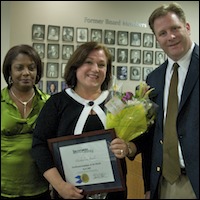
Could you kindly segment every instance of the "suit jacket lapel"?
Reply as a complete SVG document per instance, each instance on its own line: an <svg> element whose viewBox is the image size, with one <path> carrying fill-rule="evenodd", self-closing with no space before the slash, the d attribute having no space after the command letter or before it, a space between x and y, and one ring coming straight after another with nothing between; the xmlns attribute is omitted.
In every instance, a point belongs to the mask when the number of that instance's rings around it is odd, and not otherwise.
<svg viewBox="0 0 200 200"><path fill-rule="evenodd" d="M179 107L179 111L181 110L183 106L194 87L197 80L198 80L199 74L199 60L197 55L199 54L199 49L196 45L192 54L192 58L189 67L188 72L186 76L185 84L184 84L182 93L181 100Z"/></svg>

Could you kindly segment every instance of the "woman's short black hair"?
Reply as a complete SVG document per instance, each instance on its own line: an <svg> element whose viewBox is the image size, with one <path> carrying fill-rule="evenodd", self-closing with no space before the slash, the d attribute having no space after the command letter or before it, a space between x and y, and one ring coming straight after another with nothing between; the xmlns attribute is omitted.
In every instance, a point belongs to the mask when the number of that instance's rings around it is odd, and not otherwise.
<svg viewBox="0 0 200 200"><path fill-rule="evenodd" d="M20 54L23 54L28 56L33 60L37 67L37 74L35 84L36 84L40 81L43 71L43 66L40 57L37 52L32 46L24 44L20 44L22 45L17 45L12 47L7 53L4 59L3 66L2 71L3 69L3 74L6 82L10 88L9 77L11 74L11 66L16 57Z"/></svg>

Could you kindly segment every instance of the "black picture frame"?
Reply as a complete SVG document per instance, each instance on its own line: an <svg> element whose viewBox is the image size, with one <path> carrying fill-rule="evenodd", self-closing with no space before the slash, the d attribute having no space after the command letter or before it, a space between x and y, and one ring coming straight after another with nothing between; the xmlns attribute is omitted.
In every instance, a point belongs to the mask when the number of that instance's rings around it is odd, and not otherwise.
<svg viewBox="0 0 200 200"><path fill-rule="evenodd" d="M115 73L115 66L113 64L112 69L112 74L114 77Z"/></svg>
<svg viewBox="0 0 200 200"><path fill-rule="evenodd" d="M139 47L141 46L141 42L142 38L141 35L143 35L139 32L130 32L130 46L134 46Z"/></svg>
<svg viewBox="0 0 200 200"><path fill-rule="evenodd" d="M160 45L157 40L155 40L155 44L156 48L161 49Z"/></svg>
<svg viewBox="0 0 200 200"><path fill-rule="evenodd" d="M140 81L141 77L141 67L139 66L130 66L130 80Z"/></svg>
<svg viewBox="0 0 200 200"><path fill-rule="evenodd" d="M63 25L62 32L62 41L67 42L73 42L74 40L74 27L64 26Z"/></svg>
<svg viewBox="0 0 200 200"><path fill-rule="evenodd" d="M140 64L141 62L141 50L137 49L131 49L130 52L130 63L135 64Z"/></svg>
<svg viewBox="0 0 200 200"><path fill-rule="evenodd" d="M44 68L45 64L46 63L42 62L42 71L41 78L45 77L44 76Z"/></svg>
<svg viewBox="0 0 200 200"><path fill-rule="evenodd" d="M143 53L143 64L148 65L152 65L153 63L153 54L154 56L153 51L149 50L144 50Z"/></svg>
<svg viewBox="0 0 200 200"><path fill-rule="evenodd" d="M154 43L154 35L151 33L143 33L143 47L152 48Z"/></svg>
<svg viewBox="0 0 200 200"><path fill-rule="evenodd" d="M58 81L52 80L48 80L46 83L46 92L50 95L56 94L58 91Z"/></svg>
<svg viewBox="0 0 200 200"><path fill-rule="evenodd" d="M155 63L156 65L160 65L166 61L164 60L166 60L164 51L155 51Z"/></svg>
<svg viewBox="0 0 200 200"><path fill-rule="evenodd" d="M128 63L128 49L120 48L118 49L117 50L117 62L120 63Z"/></svg>
<svg viewBox="0 0 200 200"><path fill-rule="evenodd" d="M61 78L64 78L65 66L66 68L67 63L61 63Z"/></svg>
<svg viewBox="0 0 200 200"><path fill-rule="evenodd" d="M104 44L110 45L114 45L115 43L115 30L104 30Z"/></svg>
<svg viewBox="0 0 200 200"><path fill-rule="evenodd" d="M118 31L117 33L118 45L127 46L129 42L129 35L128 31Z"/></svg>
<svg viewBox="0 0 200 200"><path fill-rule="evenodd" d="M40 80L37 84L38 90L39 88L42 92L43 90L43 80Z"/></svg>
<svg viewBox="0 0 200 200"><path fill-rule="evenodd" d="M102 30L100 29L91 29L91 39L89 40L97 42L102 43Z"/></svg>
<svg viewBox="0 0 200 200"><path fill-rule="evenodd" d="M74 52L74 45L62 45L62 59L65 60L69 60L69 59Z"/></svg>
<svg viewBox="0 0 200 200"><path fill-rule="evenodd" d="M105 130L99 130L83 133L79 135L72 135L60 137L56 138L48 139L49 148L53 156L55 164L57 168L64 180L71 182L79 188L83 189L83 195L89 194L93 194L105 192L109 192L124 191L125 189L125 183L123 178L121 165L119 159L115 157L115 156L109 148L110 143L116 136L114 129L109 129ZM105 158L104 162L107 161L106 164L111 163L110 164L106 170L109 170L110 165L113 173L113 181L96 182L95 184L91 184L87 183L80 177L83 177L83 171L84 173L84 178L86 175L89 182L91 173L91 169L93 170L96 165L101 165L102 161L98 156L101 151L100 149L97 155L96 149L91 147L93 143L97 144L98 146L103 148L107 153L109 160ZM71 149L67 155L72 154L78 160L80 155L86 156L86 159L80 162L85 164L84 167L89 166L87 171L80 164L78 165L80 173L75 176L73 175L73 179L80 179L80 182L73 180L69 180L69 174L66 175L65 167L67 166L70 170L70 176L77 172L74 167L75 163L77 167L78 161L73 164L69 168L70 162L65 162L62 157L62 151L63 147ZM85 152L88 152L88 150L93 157L94 161L92 161L90 157L88 158ZM105 168L102 168L102 175L105 173ZM87 148L83 148L86 146L87 144ZM98 170L101 170L100 166ZM101 173L101 171L97 172Z"/></svg>
<svg viewBox="0 0 200 200"><path fill-rule="evenodd" d="M117 66L117 79L120 80L127 80L128 74L128 70L127 66Z"/></svg>
<svg viewBox="0 0 200 200"><path fill-rule="evenodd" d="M45 55L45 43L33 43L33 47L37 52L41 59L44 59Z"/></svg>
<svg viewBox="0 0 200 200"><path fill-rule="evenodd" d="M60 47L59 44L48 44L47 49L47 58L50 59L58 59L59 57L60 52L59 47Z"/></svg>
<svg viewBox="0 0 200 200"><path fill-rule="evenodd" d="M61 91L68 88L68 86L65 81L61 81Z"/></svg>
<svg viewBox="0 0 200 200"><path fill-rule="evenodd" d="M149 73L153 71L153 67L143 67L143 81L146 81L146 78Z"/></svg>
<svg viewBox="0 0 200 200"><path fill-rule="evenodd" d="M47 62L46 75L47 78L58 78L59 70L59 63L51 62Z"/></svg>
<svg viewBox="0 0 200 200"><path fill-rule="evenodd" d="M47 40L52 41L59 41L60 37L60 26L48 25Z"/></svg>
<svg viewBox="0 0 200 200"><path fill-rule="evenodd" d="M114 63L115 59L115 48L109 47L107 47L110 52L112 56L112 60Z"/></svg>
<svg viewBox="0 0 200 200"><path fill-rule="evenodd" d="M33 24L32 27L32 38L33 40L37 40L41 41L45 39L45 25L39 24Z"/></svg>
<svg viewBox="0 0 200 200"><path fill-rule="evenodd" d="M88 28L82 28L78 27L76 30L76 39L78 43L83 43L88 41Z"/></svg>

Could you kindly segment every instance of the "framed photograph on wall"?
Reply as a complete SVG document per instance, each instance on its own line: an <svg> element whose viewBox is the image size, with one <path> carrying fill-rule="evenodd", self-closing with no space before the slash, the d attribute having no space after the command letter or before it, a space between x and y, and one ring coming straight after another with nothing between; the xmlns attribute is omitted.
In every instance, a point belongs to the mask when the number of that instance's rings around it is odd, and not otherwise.
<svg viewBox="0 0 200 200"><path fill-rule="evenodd" d="M155 51L155 63L156 65L160 65L165 62L165 53L162 51Z"/></svg>
<svg viewBox="0 0 200 200"><path fill-rule="evenodd" d="M115 48L112 48L108 47L108 49L110 52L112 56L112 61L115 61Z"/></svg>
<svg viewBox="0 0 200 200"><path fill-rule="evenodd" d="M65 60L69 60L69 59L73 53L74 51L74 45L63 45L62 48L62 59Z"/></svg>
<svg viewBox="0 0 200 200"><path fill-rule="evenodd" d="M48 44L47 49L47 58L52 59L58 59L59 57L59 44Z"/></svg>
<svg viewBox="0 0 200 200"><path fill-rule="evenodd" d="M143 81L146 81L146 78L149 73L153 71L153 67L143 67Z"/></svg>
<svg viewBox="0 0 200 200"><path fill-rule="evenodd" d="M156 48L161 49L160 45L157 40L155 40L155 44Z"/></svg>
<svg viewBox="0 0 200 200"><path fill-rule="evenodd" d="M61 81L61 91L68 88L68 86L65 81Z"/></svg>
<svg viewBox="0 0 200 200"><path fill-rule="evenodd" d="M141 62L141 50L135 49L131 49L130 52L130 63L135 64L140 64Z"/></svg>
<svg viewBox="0 0 200 200"><path fill-rule="evenodd" d="M34 48L37 52L41 59L43 59L45 56L45 44L43 43L33 43L33 46Z"/></svg>
<svg viewBox="0 0 200 200"><path fill-rule="evenodd" d="M104 33L104 43L110 45L116 44L115 43L115 31L113 30L105 30Z"/></svg>
<svg viewBox="0 0 200 200"><path fill-rule="evenodd" d="M48 28L47 39L51 41L58 41L60 38L60 27L58 26L48 25Z"/></svg>
<svg viewBox="0 0 200 200"><path fill-rule="evenodd" d="M130 35L130 45L133 46L137 46L137 47L141 46L141 33L139 32L131 32Z"/></svg>
<svg viewBox="0 0 200 200"><path fill-rule="evenodd" d="M117 49L117 62L122 63L127 63L128 61L128 49Z"/></svg>
<svg viewBox="0 0 200 200"><path fill-rule="evenodd" d="M152 65L153 63L153 51L145 50L143 52L143 64Z"/></svg>
<svg viewBox="0 0 200 200"><path fill-rule="evenodd" d="M59 67L59 63L49 62L47 64L46 73L46 77L49 78L58 78Z"/></svg>
<svg viewBox="0 0 200 200"><path fill-rule="evenodd" d="M127 66L117 66L117 79L120 80L127 80L127 75L128 71L127 70Z"/></svg>
<svg viewBox="0 0 200 200"><path fill-rule="evenodd" d="M42 92L43 90L43 80L41 80L37 83L38 89L40 89Z"/></svg>
<svg viewBox="0 0 200 200"><path fill-rule="evenodd" d="M83 42L83 43L88 41L88 28L77 28L76 30L77 42Z"/></svg>
<svg viewBox="0 0 200 200"><path fill-rule="evenodd" d="M128 32L126 31L118 31L117 37L118 35L117 39L118 37L118 45L124 45L124 46L128 45L129 38L128 37Z"/></svg>
<svg viewBox="0 0 200 200"><path fill-rule="evenodd" d="M130 80L134 80L139 81L141 78L141 67L139 66L131 66L130 69Z"/></svg>
<svg viewBox="0 0 200 200"><path fill-rule="evenodd" d="M112 75L115 75L115 66L112 66Z"/></svg>
<svg viewBox="0 0 200 200"><path fill-rule="evenodd" d="M50 81L45 82L47 83L46 88L46 92L51 95L56 94L58 91L58 81L48 80Z"/></svg>
<svg viewBox="0 0 200 200"><path fill-rule="evenodd" d="M33 24L32 27L32 39L35 40L44 40L45 38L45 25L37 24Z"/></svg>
<svg viewBox="0 0 200 200"><path fill-rule="evenodd" d="M152 48L154 43L154 35L150 33L144 33L143 36L143 47L147 47Z"/></svg>
<svg viewBox="0 0 200 200"><path fill-rule="evenodd" d="M101 44L102 40L102 30L100 29L91 29L91 41L100 42Z"/></svg>
<svg viewBox="0 0 200 200"><path fill-rule="evenodd" d="M74 28L72 27L63 26L62 31L62 41L69 42L75 41L74 40Z"/></svg>
<svg viewBox="0 0 200 200"><path fill-rule="evenodd" d="M61 63L61 77L64 78L65 66L66 68L67 63Z"/></svg>
<svg viewBox="0 0 200 200"><path fill-rule="evenodd" d="M41 78L44 77L44 62L42 62L42 71Z"/></svg>

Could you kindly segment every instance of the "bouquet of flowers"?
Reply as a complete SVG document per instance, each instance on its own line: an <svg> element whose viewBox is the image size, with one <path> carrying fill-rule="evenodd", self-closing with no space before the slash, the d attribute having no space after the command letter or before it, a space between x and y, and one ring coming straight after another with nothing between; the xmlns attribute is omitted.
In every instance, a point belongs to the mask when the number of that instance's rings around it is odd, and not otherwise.
<svg viewBox="0 0 200 200"><path fill-rule="evenodd" d="M157 105L149 99L149 95L154 88L150 88L145 82L141 82L138 88L135 92L134 96L132 92L127 92L123 93L115 91L114 90L113 97L107 102L106 107L108 111L106 119L106 128L114 128L118 137L123 139L127 142L137 137L146 132L149 127L153 124L156 115L156 111ZM116 85L114 89L116 91Z"/></svg>

